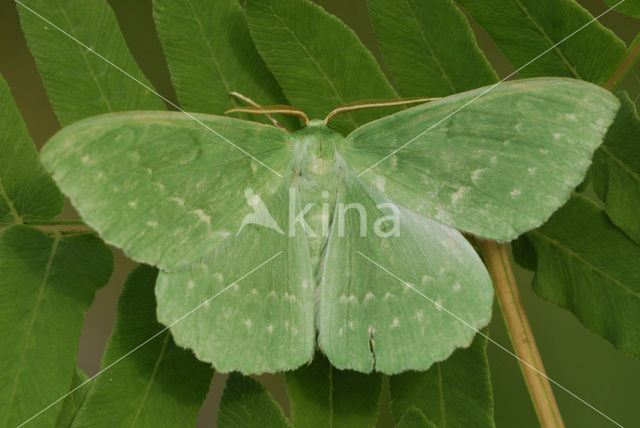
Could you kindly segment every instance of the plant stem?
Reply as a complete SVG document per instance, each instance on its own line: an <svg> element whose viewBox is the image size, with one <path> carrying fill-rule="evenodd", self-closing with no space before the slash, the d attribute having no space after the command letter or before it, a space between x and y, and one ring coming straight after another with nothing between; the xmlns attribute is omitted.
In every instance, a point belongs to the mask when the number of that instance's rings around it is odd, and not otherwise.
<svg viewBox="0 0 640 428"><path fill-rule="evenodd" d="M22 224L23 225L35 227L44 231L56 231L64 233L76 232L93 231L93 229L85 224L80 220L41 220L21 223L0 223L0 234L9 227Z"/></svg>
<svg viewBox="0 0 640 428"><path fill-rule="evenodd" d="M618 86L624 79L627 73L635 63L637 61L640 54L640 34L632 43L628 49L625 58L620 63L618 67L607 82L602 87L615 93Z"/></svg>
<svg viewBox="0 0 640 428"><path fill-rule="evenodd" d="M493 280L494 286L507 329L516 354L521 359L520 367L540 423L542 427L564 427L563 421L549 382L543 374L545 373L542 361L528 320L520 299L519 293L508 255L506 246L492 241L482 241L481 246L487 266Z"/></svg>

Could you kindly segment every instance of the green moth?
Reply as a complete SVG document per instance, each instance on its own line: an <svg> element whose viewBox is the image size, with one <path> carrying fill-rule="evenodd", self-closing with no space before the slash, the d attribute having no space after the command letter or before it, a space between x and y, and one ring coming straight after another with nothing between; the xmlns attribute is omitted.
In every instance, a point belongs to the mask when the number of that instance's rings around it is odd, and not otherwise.
<svg viewBox="0 0 640 428"><path fill-rule="evenodd" d="M490 90L481 88L414 107L361 126L345 138L317 119L301 130L289 133L276 127L226 117L194 115L197 121L179 112L127 112L94 117L71 125L54 136L41 153L45 166L88 224L133 259L161 268L156 287L158 319L168 326L212 296L217 296L170 328L176 342L223 372L261 373L293 369L311 360L317 346L337 368L395 373L410 369L422 370L472 342L475 331L490 322L493 294L490 279L480 259L460 231L505 242L543 223L567 198L580 182L619 105L615 96L596 86L571 79L543 78L504 83Z"/></svg>

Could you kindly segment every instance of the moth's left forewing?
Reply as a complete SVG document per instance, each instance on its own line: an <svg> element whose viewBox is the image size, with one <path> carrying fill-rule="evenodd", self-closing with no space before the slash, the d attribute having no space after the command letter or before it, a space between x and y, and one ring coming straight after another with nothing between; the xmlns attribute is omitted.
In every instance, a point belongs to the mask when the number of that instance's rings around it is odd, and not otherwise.
<svg viewBox="0 0 640 428"><path fill-rule="evenodd" d="M583 179L595 150L601 142L619 107L619 101L608 91L588 83L570 79L540 78L505 83L459 94L395 114L360 127L346 138L353 144L343 147L344 156L361 177L398 202L438 221L485 238L507 241L541 224L568 199L571 192Z"/></svg>

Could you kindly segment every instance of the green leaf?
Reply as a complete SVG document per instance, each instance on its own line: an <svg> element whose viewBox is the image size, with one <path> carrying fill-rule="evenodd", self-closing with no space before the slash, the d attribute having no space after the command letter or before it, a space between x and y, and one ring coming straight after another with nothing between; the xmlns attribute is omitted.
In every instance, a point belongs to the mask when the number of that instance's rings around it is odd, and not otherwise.
<svg viewBox="0 0 640 428"><path fill-rule="evenodd" d="M640 247L612 224L603 211L583 197L574 197L563 207L542 227L527 234L537 253L537 268L533 284L534 289L541 297L569 310L588 328L613 343L619 350L640 358L640 263Z"/></svg>
<svg viewBox="0 0 640 428"><path fill-rule="evenodd" d="M612 221L632 238L636 243L640 244L640 222L637 217L640 210L640 121L634 104L626 93L619 93L618 97L621 102L621 108L606 136L603 143L594 155L593 175L594 190L605 204L605 211Z"/></svg>
<svg viewBox="0 0 640 428"><path fill-rule="evenodd" d="M4 154L0 158L0 223L20 223L40 219L50 219L55 217L61 212L64 200L61 194L38 160L37 150L30 138L25 125L10 93L7 83L0 76L0 153Z"/></svg>
<svg viewBox="0 0 640 428"><path fill-rule="evenodd" d="M536 269L537 264L536 253L535 249L531 243L527 238L527 234L522 235L515 240L511 242L511 247L514 259L519 265L527 269L532 271Z"/></svg>
<svg viewBox="0 0 640 428"><path fill-rule="evenodd" d="M83 427L88 426L169 427L192 426L195 422L199 409L207 394L213 373L209 365L197 360L191 352L176 346L169 331L161 332L164 327L156 321L154 287L158 270L142 264L132 271L126 282L119 300L116 326L103 355L102 369L109 367L105 373L95 378L91 385L85 401L72 426ZM129 355L131 351L154 336L156 337Z"/></svg>
<svg viewBox="0 0 640 428"><path fill-rule="evenodd" d="M261 55L279 83L292 105L305 111L311 119L322 119L334 108L352 101L375 98L382 99L393 98L397 96L371 54L362 44L354 32L339 20L308 0L248 0L246 4L247 22L253 39ZM390 109L369 109L338 117L331 125L336 129L345 131L390 113Z"/></svg>
<svg viewBox="0 0 640 428"><path fill-rule="evenodd" d="M90 118L62 130L51 139L43 150L41 159L85 221L98 231L107 242L124 249L130 258L167 269L187 266L202 258L239 229L244 215L252 211L246 204L243 194L245 183L258 193L279 187L282 180L274 171L283 171L288 162L287 133L277 128L231 118L197 115L199 123L179 112L132 112Z"/></svg>
<svg viewBox="0 0 640 428"><path fill-rule="evenodd" d="M636 18L640 18L640 3L636 0L623 0L625 1L617 0L604 0L606 4L610 7L614 7L615 11L626 14L632 16Z"/></svg>
<svg viewBox="0 0 640 428"><path fill-rule="evenodd" d="M27 5L30 10L21 5L17 4L22 26L29 48L35 59L46 89L60 123L64 126L81 119L103 113L132 110L164 110L164 104L157 96L130 77L132 77L150 87L149 83L137 66L126 45L113 12L107 2L100 0L30 0ZM131 75L127 76L104 60L109 61ZM104 59L91 52L89 48L101 55ZM85 48L75 41L71 37L84 44Z"/></svg>
<svg viewBox="0 0 640 428"><path fill-rule="evenodd" d="M565 76L600 84L608 80L626 53L625 44L611 31L598 22L582 7L572 0L458 0L456 1L486 30L514 67L518 69L526 65L518 74L523 77L550 76Z"/></svg>
<svg viewBox="0 0 640 428"><path fill-rule="evenodd" d="M83 370L76 366L71 386L69 390L73 392L65 398L57 420L55 424L56 428L67 428L71 426L87 395L88 389L79 386L83 384L90 378Z"/></svg>
<svg viewBox="0 0 640 428"><path fill-rule="evenodd" d="M344 146L344 155L351 168L397 202L443 223L479 236L504 241L511 240L525 231L539 226L566 201L573 190L582 180L591 161L592 154L601 142L619 106L618 100L610 93L594 85L571 79L539 78L504 83L490 90L483 88L449 97L400 112L361 127L347 137L353 143Z"/></svg>
<svg viewBox="0 0 640 428"><path fill-rule="evenodd" d="M281 408L262 385L254 379L233 372L227 380L220 403L217 421L217 425L222 428L235 428L256 427L273 428L292 427Z"/></svg>
<svg viewBox="0 0 640 428"><path fill-rule="evenodd" d="M499 79L479 48L467 20L451 0L373 0L368 2L372 23L386 62L402 96L423 96L436 97L449 95L494 83Z"/></svg>
<svg viewBox="0 0 640 428"><path fill-rule="evenodd" d="M424 414L420 410L414 406L411 406L408 410L403 413L401 418L395 428L437 428L437 426L428 420Z"/></svg>
<svg viewBox="0 0 640 428"><path fill-rule="evenodd" d="M296 370L285 373L286 385L291 407L291 417L295 426L302 427L373 427L378 419L378 405L382 384L382 380L380 374L364 374L351 371L344 371L335 369L322 354L317 353L312 363Z"/></svg>
<svg viewBox="0 0 640 428"><path fill-rule="evenodd" d="M212 2L205 0L154 0L154 18L181 107L188 111L216 114L222 114L228 109L246 105L228 94L233 91L237 91L262 105L287 104L280 88L256 50L249 33L241 6L237 0L223 0ZM246 116L251 119L264 118L262 115Z"/></svg>
<svg viewBox="0 0 640 428"><path fill-rule="evenodd" d="M88 234L62 235L56 234L52 236L27 226L13 226L0 235L0 313L4 314L0 320L0 328L3 332L2 346L0 350L0 420L3 426L15 426L22 423L64 395L72 384L84 314L92 303L96 291L107 283L112 271L112 253L98 238ZM56 421L58 412L62 406L60 402L37 417L37 423L41 426L52 426Z"/></svg>
<svg viewBox="0 0 640 428"><path fill-rule="evenodd" d="M390 392L393 416L401 420L415 405L436 427L494 427L493 402L486 350L487 339L478 334L469 348L458 350L444 362L437 363L425 372L408 372L390 377Z"/></svg>

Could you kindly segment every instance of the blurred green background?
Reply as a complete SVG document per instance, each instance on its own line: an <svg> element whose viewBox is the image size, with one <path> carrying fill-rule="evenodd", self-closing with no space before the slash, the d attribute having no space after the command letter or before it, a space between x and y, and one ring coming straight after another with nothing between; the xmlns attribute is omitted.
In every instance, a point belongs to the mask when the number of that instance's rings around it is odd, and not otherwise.
<svg viewBox="0 0 640 428"><path fill-rule="evenodd" d="M570 313L538 298L530 289L531 273L516 267L516 273L523 299L548 375L553 379L593 406L627 427L640 427L640 361L617 352L611 344L583 328ZM0 0L0 72L8 82L35 142L40 148L59 127L20 29L14 1ZM166 65L155 32L151 15L151 0L110 0L130 49L141 67L160 93L175 102ZM498 427L537 427L538 423L516 360L490 342L488 348L494 393L496 421ZM98 293L95 302L86 316L80 346L79 365L92 376L99 369L101 354L115 321L115 307L124 279L134 265L116 250L115 271L110 283ZM365 0L317 0L318 4L341 19L354 30L380 61L381 57L371 29ZM558 387L553 388L567 427L600 427L615 426L590 408ZM640 32L640 21L611 11L599 20L628 43ZM214 426L217 405L224 383L225 375L215 374L211 391L200 413L197 427ZM482 30L473 24L479 42L500 76L507 76L513 69ZM281 376L270 375L259 377L288 412L288 406ZM511 349L499 310L496 305L493 320L489 328L492 339ZM602 0L582 0L581 4L595 16L608 9ZM640 91L638 73L633 71L625 83L633 99ZM392 421L388 409L383 408L379 426L392 426ZM73 208L67 207L64 215L74 216Z"/></svg>

